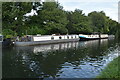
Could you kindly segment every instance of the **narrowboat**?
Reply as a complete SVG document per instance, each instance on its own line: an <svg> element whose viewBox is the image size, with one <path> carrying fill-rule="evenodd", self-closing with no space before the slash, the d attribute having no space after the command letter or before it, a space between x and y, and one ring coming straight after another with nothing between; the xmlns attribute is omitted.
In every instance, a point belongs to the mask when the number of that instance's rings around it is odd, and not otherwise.
<svg viewBox="0 0 120 80"><path fill-rule="evenodd" d="M36 45L47 44L56 43L65 42L69 42L74 41L72 42L77 41L79 41L79 35L57 35L53 34L55 35L38 35L34 36L28 35L24 38L19 38L19 37L16 39L17 40L12 43L16 46L27 46Z"/></svg>
<svg viewBox="0 0 120 80"><path fill-rule="evenodd" d="M108 38L108 34L88 34L90 35L83 34L79 34L80 41L81 40L90 40L103 39L107 39Z"/></svg>

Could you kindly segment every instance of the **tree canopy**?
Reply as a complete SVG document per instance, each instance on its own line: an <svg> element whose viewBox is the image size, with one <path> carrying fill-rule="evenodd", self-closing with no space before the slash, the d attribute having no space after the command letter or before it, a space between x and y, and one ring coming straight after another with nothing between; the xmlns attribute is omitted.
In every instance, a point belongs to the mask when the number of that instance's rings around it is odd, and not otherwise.
<svg viewBox="0 0 120 80"><path fill-rule="evenodd" d="M102 11L99 12L95 11L92 12L88 14L88 16L85 15L82 10L78 9L76 9L73 11L67 11L63 10L63 6L62 6L57 2L53 0L52 2L47 2L47 1L42 3L36 2L6 2L2 3L2 12L3 29L3 33L2 33L7 39L8 35L9 37L18 36L16 35L22 36L28 34L32 35L41 34L74 34L87 33L98 32L110 34L117 35L119 38L118 34L120 34L120 31L118 27L120 27L120 24L117 22L111 19ZM37 15L27 16L26 15L26 14L31 12L31 10L35 11Z"/></svg>

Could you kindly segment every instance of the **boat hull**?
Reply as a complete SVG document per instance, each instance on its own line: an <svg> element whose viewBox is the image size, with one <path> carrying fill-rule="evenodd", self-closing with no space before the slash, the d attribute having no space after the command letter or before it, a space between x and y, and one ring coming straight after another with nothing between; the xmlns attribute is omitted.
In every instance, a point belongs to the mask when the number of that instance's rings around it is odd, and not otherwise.
<svg viewBox="0 0 120 80"><path fill-rule="evenodd" d="M109 37L99 38L91 38L79 37L80 39L80 41L90 40L94 40L103 39L107 39Z"/></svg>
<svg viewBox="0 0 120 80"><path fill-rule="evenodd" d="M23 42L14 42L12 43L16 46L25 46L38 45L49 44L56 43L69 42L79 41L79 37L78 39L65 39L61 40L63 39L59 40L53 40L41 41L35 41Z"/></svg>
<svg viewBox="0 0 120 80"><path fill-rule="evenodd" d="M95 40L100 39L104 39L108 38L108 34L93 34L89 35L79 34L79 37L81 41L86 40Z"/></svg>

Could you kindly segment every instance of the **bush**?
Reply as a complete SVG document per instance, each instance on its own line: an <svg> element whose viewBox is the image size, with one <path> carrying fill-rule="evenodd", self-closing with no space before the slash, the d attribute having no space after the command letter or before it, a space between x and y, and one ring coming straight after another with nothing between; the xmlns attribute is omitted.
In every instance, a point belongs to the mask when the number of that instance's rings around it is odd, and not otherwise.
<svg viewBox="0 0 120 80"><path fill-rule="evenodd" d="M12 38L12 37L17 35L17 33L9 29L5 29L1 32L4 32L2 33L4 36L4 38Z"/></svg>

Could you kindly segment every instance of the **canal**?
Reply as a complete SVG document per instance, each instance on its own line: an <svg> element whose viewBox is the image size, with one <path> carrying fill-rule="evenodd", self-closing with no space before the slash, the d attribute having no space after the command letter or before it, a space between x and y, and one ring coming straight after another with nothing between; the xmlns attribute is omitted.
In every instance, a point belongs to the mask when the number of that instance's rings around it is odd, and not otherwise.
<svg viewBox="0 0 120 80"><path fill-rule="evenodd" d="M3 78L57 78L95 78L106 65L115 58L118 57L118 53L119 53L118 49L119 47L117 41L113 39L103 39L101 40L86 41L74 42L63 43L44 45L31 46L23 47L17 47L3 48L2 51L2 74Z"/></svg>

